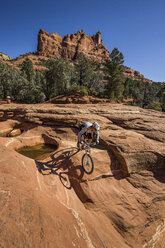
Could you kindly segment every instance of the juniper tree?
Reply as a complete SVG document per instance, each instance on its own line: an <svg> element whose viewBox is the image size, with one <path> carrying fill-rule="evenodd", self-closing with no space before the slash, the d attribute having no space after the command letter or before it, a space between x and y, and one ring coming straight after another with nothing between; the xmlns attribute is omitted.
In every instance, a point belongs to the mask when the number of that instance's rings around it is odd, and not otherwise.
<svg viewBox="0 0 165 248"><path fill-rule="evenodd" d="M28 81L30 81L34 78L34 74L35 75L32 61L27 57L23 62L21 65L21 68L22 74L26 76Z"/></svg>
<svg viewBox="0 0 165 248"><path fill-rule="evenodd" d="M123 69L122 65L124 62L124 58L122 53L116 48L114 48L110 55L110 60L107 60L105 66L105 79L107 80L106 93L106 94L109 98L117 100L122 98L123 96L124 85L123 85L125 80L123 76Z"/></svg>

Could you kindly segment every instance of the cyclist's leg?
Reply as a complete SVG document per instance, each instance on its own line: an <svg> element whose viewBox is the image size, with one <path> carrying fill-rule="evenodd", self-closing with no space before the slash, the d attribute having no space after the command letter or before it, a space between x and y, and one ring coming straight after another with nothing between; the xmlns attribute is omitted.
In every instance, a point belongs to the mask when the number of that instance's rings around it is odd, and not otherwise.
<svg viewBox="0 0 165 248"><path fill-rule="evenodd" d="M80 140L82 137L81 131L82 129L82 124L79 128L78 136L77 145L77 149L80 150Z"/></svg>
<svg viewBox="0 0 165 248"><path fill-rule="evenodd" d="M92 143L92 136L93 138L92 133L88 132L90 133L87 133L86 137L87 135L87 141L89 144Z"/></svg>
<svg viewBox="0 0 165 248"><path fill-rule="evenodd" d="M80 139L80 135L78 138L77 146L78 150L82 149L82 144L81 144L84 140L85 142L85 134L87 133L83 133L81 136L81 141Z"/></svg>

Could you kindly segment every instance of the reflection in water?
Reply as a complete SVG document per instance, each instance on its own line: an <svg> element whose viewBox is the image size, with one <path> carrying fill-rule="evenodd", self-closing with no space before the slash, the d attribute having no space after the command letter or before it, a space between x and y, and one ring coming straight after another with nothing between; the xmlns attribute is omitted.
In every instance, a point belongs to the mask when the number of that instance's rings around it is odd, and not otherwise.
<svg viewBox="0 0 165 248"><path fill-rule="evenodd" d="M17 150L17 152L21 153L23 155L36 160L40 160L44 159L49 156L52 152L53 152L58 148L54 145L46 144L40 144L33 146L29 146L23 147Z"/></svg>

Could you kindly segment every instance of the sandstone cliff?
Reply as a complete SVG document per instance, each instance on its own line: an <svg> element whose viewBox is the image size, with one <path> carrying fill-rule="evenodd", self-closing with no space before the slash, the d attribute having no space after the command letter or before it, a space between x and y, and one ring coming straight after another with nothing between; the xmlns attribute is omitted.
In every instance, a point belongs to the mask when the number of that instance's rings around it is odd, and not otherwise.
<svg viewBox="0 0 165 248"><path fill-rule="evenodd" d="M20 66L27 56L32 62L35 70L43 71L47 68L44 66L42 61L46 60L50 58L58 58L62 57L69 60L74 60L77 58L78 54L82 52L87 58L93 61L98 63L102 63L109 58L109 52L103 44L101 37L101 33L97 32L95 35L91 36L86 35L82 29L75 34L69 34L62 38L59 34L55 33L47 34L49 33L41 29L38 34L37 55L33 54L22 55L17 58L13 60L7 55L0 53L0 59L3 59L5 63L6 63L20 70ZM140 80L144 82L152 83L152 80L147 79L139 72L125 66L124 67L124 76L129 77L135 80Z"/></svg>
<svg viewBox="0 0 165 248"><path fill-rule="evenodd" d="M0 106L0 125L1 135L11 134L14 130L21 130L16 137L0 137L0 247L27 247L32 248L45 247L49 248L74 247L84 248L117 247L127 248L131 247L138 248L164 247L165 237L165 139L165 113L117 104L102 103L97 105L87 104L87 105L61 104L56 105L52 104L24 105L11 104ZM91 150L91 154L94 160L94 172L90 175L84 174L81 164L81 159L84 152L77 152L76 146L78 127L79 123L87 120L99 122L101 126L100 137L100 144ZM41 142L58 143L58 148L48 157L44 160L35 161L16 152L15 149L25 146L33 145Z"/></svg>
<svg viewBox="0 0 165 248"><path fill-rule="evenodd" d="M41 55L47 57L54 57L56 58L63 57L66 59L72 60L76 59L79 53L84 53L86 57L95 62L101 63L105 61L107 59L109 59L109 53L105 46L103 46L101 38L101 33L99 32L92 36L87 36L84 32L83 30L79 31L75 34L69 34L63 38L58 34L54 33L50 34L50 35L45 31L41 29L39 32L38 37L38 44L37 51L38 55Z"/></svg>
<svg viewBox="0 0 165 248"><path fill-rule="evenodd" d="M128 67L125 66L123 67L124 71L124 76L130 78L132 78L134 80L139 80L143 82L152 83L153 81L148 79L143 76L145 75L143 75L139 72L132 69Z"/></svg>
<svg viewBox="0 0 165 248"><path fill-rule="evenodd" d="M3 61L10 60L12 59L7 55L1 52L0 53L0 59L5 60Z"/></svg>

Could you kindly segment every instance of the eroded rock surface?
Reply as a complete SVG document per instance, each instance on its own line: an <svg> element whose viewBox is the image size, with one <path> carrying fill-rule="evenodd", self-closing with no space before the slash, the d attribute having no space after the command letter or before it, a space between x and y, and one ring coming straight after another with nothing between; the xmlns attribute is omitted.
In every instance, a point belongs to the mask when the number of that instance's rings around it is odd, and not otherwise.
<svg viewBox="0 0 165 248"><path fill-rule="evenodd" d="M21 122L37 125L58 126L78 127L80 123L87 120L98 121L101 126L101 143L109 149L113 151L115 155L119 160L124 172L129 173L139 171L139 169L148 169L156 167L164 167L165 149L164 145L165 141L165 115L164 113L151 110L147 110L135 107L118 104L103 103L101 104L88 104L84 105L78 104L61 104L56 105L50 104L26 105L18 105L14 104L6 105L1 105L0 109L1 115L0 119L6 121L4 120L12 119L20 122L20 124L14 127L21 129Z"/></svg>
<svg viewBox="0 0 165 248"><path fill-rule="evenodd" d="M82 92L76 91L78 92L74 92L68 95L61 95L54 98L49 101L50 103L61 104L72 104L70 103L77 104L87 104L94 103L92 104L101 103L111 102L111 100L110 99L98 98L100 97L86 96L81 93Z"/></svg>
<svg viewBox="0 0 165 248"><path fill-rule="evenodd" d="M1 118L0 126L1 131L9 127L13 130L21 130L21 134L16 137L0 137L0 174L1 178L0 185L0 247L83 247L109 247L163 247L165 240L165 214L164 210L165 206L165 113L117 104L103 103L98 105L90 104L83 105L77 104L57 104L19 105L13 104L0 106ZM84 152L78 152L76 147L77 135L79 123L90 120L99 122L101 126L100 139L100 144L91 151L94 162L94 171L91 175L84 174L81 164L81 158ZM36 161L17 153L15 149L27 145L34 145L42 142L58 144L58 148L48 157L44 160Z"/></svg>

